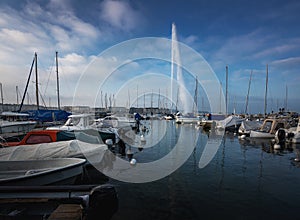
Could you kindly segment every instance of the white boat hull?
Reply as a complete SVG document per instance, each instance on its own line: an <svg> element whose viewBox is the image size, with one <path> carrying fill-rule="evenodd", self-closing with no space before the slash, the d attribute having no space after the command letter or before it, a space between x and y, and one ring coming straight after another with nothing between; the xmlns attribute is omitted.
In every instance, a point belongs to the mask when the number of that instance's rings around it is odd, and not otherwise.
<svg viewBox="0 0 300 220"><path fill-rule="evenodd" d="M290 143L299 144L300 142L300 133L296 132L294 132L294 136L291 138L289 140Z"/></svg>
<svg viewBox="0 0 300 220"><path fill-rule="evenodd" d="M2 137L6 137L9 134L14 133L21 134L26 133L30 131L36 126L36 122L34 121L20 121L18 122L2 121L0 125L0 133Z"/></svg>
<svg viewBox="0 0 300 220"><path fill-rule="evenodd" d="M86 161L85 159L71 158L55 158L57 159L39 160L11 161L0 161L0 185L13 185L24 186L26 185L31 186L35 186L55 184L73 184L76 177L82 173L83 169L83 165Z"/></svg>
<svg viewBox="0 0 300 220"><path fill-rule="evenodd" d="M250 131L250 138L274 138L275 136L275 134L267 133L268 132L256 131L252 131L254 130Z"/></svg>
<svg viewBox="0 0 300 220"><path fill-rule="evenodd" d="M195 118L181 117L177 117L179 118L175 118L177 119L175 120L177 124L197 124L200 120L199 118Z"/></svg>

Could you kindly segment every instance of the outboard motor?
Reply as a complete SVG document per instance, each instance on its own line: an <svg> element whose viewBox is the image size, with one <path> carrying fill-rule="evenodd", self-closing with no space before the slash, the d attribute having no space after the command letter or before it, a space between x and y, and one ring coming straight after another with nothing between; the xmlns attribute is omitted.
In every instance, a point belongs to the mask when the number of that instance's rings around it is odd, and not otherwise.
<svg viewBox="0 0 300 220"><path fill-rule="evenodd" d="M279 128L275 134L275 140L277 144L280 144L285 142L286 134L285 130L281 128L280 129Z"/></svg>

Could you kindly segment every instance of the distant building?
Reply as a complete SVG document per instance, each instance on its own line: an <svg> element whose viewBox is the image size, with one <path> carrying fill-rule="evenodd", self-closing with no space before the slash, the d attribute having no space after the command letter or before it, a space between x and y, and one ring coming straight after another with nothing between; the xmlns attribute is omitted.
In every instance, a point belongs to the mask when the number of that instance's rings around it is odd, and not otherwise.
<svg viewBox="0 0 300 220"><path fill-rule="evenodd" d="M80 114L86 113L90 113L91 112L91 108L88 106L64 106L63 109L64 110L69 112Z"/></svg>

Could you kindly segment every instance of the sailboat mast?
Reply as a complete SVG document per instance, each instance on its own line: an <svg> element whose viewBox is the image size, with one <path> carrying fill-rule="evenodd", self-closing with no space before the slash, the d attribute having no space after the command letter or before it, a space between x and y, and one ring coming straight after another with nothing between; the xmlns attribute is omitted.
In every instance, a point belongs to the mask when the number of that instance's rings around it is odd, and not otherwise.
<svg viewBox="0 0 300 220"><path fill-rule="evenodd" d="M248 90L246 98L245 115L246 114L248 113L248 104L250 89L252 77L252 73L253 73L251 69L251 72L248 86Z"/></svg>
<svg viewBox="0 0 300 220"><path fill-rule="evenodd" d="M159 89L158 102L158 109L160 109L160 87Z"/></svg>
<svg viewBox="0 0 300 220"><path fill-rule="evenodd" d="M19 104L19 100L18 91L18 86L16 86L16 92L17 102L17 106Z"/></svg>
<svg viewBox="0 0 300 220"><path fill-rule="evenodd" d="M36 100L37 108L39 111L39 103L38 88L38 76L37 61L37 53L35 53L35 66L36 80Z"/></svg>
<svg viewBox="0 0 300 220"><path fill-rule="evenodd" d="M268 63L266 66L266 80L265 93L264 108L264 114L266 117L267 107L267 97L268 83Z"/></svg>
<svg viewBox="0 0 300 220"><path fill-rule="evenodd" d="M286 84L286 91L285 104L285 110L287 113L288 110L288 106L287 108L288 104L288 88Z"/></svg>
<svg viewBox="0 0 300 220"><path fill-rule="evenodd" d="M228 111L228 66L226 66L226 96L225 100L226 98L225 103L225 109L226 113L225 113L227 117Z"/></svg>
<svg viewBox="0 0 300 220"><path fill-rule="evenodd" d="M36 60L36 57L34 56L32 64L30 69L29 76L27 80L27 81L24 93L23 94L22 100L19 108L18 112L22 112L21 111L24 101L26 95L27 93L27 98L29 99L29 96L27 91L31 76L34 64ZM28 102L29 105L29 100Z"/></svg>
<svg viewBox="0 0 300 220"><path fill-rule="evenodd" d="M60 110L60 98L59 87L59 83L58 68L58 53L56 50L56 70L57 84L57 91L58 105L58 110Z"/></svg>
<svg viewBox="0 0 300 220"><path fill-rule="evenodd" d="M3 112L3 106L4 108L3 104L4 105L3 101L4 103L3 96L3 92L2 83L0 83L0 87L1 97L1 103L2 109L1 109Z"/></svg>

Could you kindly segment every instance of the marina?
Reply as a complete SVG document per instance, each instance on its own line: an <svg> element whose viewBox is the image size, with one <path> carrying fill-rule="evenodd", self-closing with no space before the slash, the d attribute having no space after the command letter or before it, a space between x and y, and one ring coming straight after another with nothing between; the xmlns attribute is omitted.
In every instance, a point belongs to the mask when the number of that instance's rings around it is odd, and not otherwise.
<svg viewBox="0 0 300 220"><path fill-rule="evenodd" d="M7 193L0 199L2 206L1 215L6 216L9 208L11 214L19 206L17 202L13 207L7 198L18 200L26 190L25 186L51 185L60 182L57 187L63 187L66 182L70 188L83 187L88 184L93 186L108 184L114 188L117 194L118 208L112 206L108 219L197 219L201 218L210 219L230 218L235 219L265 219L274 218L294 219L298 217L297 209L300 193L298 186L300 182L300 147L290 141L291 133L297 134L299 125L295 122L299 118L286 117L282 118L280 114L275 114L258 128L250 128L250 135L241 134L237 132L242 123L246 120L240 116L229 116L222 120L220 116L210 116L211 124L208 128L203 124L199 124L191 122L178 124L175 119L167 121L164 116L159 119L147 119L137 114L134 120L136 125L126 125L119 127L111 125L116 132L116 140L106 139L97 130L97 120L87 113L90 120L89 125L95 125L94 132L88 132L91 128L78 127L81 123L76 123L72 132L72 125L69 120L70 129L60 129L56 128L30 131L21 142L4 142L0 152L1 163L10 163L11 171L3 167L5 171L1 172L3 185L9 185L9 181L13 181L8 172L15 175L25 173L24 177L13 177L17 179L27 178L25 182L19 181L20 188L25 190L12 193ZM56 206L51 203L52 209L47 211L41 205L37 208L50 219L54 216L63 216L67 212L84 213L83 201L76 199L75 206L72 198L68 203L55 201ZM64 158L83 158L88 161L83 165L84 159L78 159L82 170L72 174L72 182L63 181L61 173L56 174L61 169L67 171L68 164L63 165ZM251 131L267 129L273 130L271 138L251 138ZM33 211L31 206L26 206L27 212L15 212L14 218L27 215L32 216L37 210ZM51 160L61 161L60 169L50 164ZM60 196L59 192L49 193L44 199ZM36 164L37 168L31 167L24 171L25 164ZM283 128L284 138L274 135ZM129 118L123 117L123 121L133 121ZM106 199L111 202L114 193ZM79 115L78 122L80 122L84 115ZM65 179L70 179L70 175L65 175ZM31 175L36 176L35 180L31 179ZM272 209L278 205L281 209ZM102 214L95 212L96 217ZM109 129L106 122L105 129ZM289 123L289 130L285 125ZM39 175L44 177L39 180Z"/></svg>
<svg viewBox="0 0 300 220"><path fill-rule="evenodd" d="M246 2L199 1L187 2L176 1L169 2L106 0L84 2L80 1L34 0L30 1L0 1L0 76L0 219L67 220L169 220L224 219L237 220L280 219L291 220L300 219L300 123L299 80L300 58L299 17L300 3L294 0L267 2L260 1Z"/></svg>

